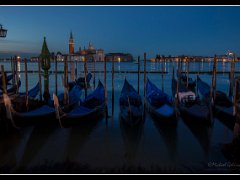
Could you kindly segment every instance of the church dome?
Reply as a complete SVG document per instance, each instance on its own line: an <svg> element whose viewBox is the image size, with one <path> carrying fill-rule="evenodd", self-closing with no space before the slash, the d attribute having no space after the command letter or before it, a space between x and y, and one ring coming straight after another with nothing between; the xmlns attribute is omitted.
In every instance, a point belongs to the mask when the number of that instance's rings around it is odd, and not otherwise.
<svg viewBox="0 0 240 180"><path fill-rule="evenodd" d="M90 41L89 43L88 50L95 50L95 49L91 43Z"/></svg>

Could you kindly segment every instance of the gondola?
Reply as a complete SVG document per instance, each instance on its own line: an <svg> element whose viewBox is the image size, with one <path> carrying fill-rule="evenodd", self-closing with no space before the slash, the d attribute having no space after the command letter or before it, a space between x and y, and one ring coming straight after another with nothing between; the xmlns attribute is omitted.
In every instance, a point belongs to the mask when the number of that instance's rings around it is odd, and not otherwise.
<svg viewBox="0 0 240 180"><path fill-rule="evenodd" d="M37 86L35 86L31 89L28 91L28 97L32 98L36 98L36 97L38 94L40 90L40 86L39 82L35 85ZM26 94L26 92L20 92L19 95L21 96L25 96Z"/></svg>
<svg viewBox="0 0 240 180"><path fill-rule="evenodd" d="M129 124L134 126L141 122L141 121L143 118L143 106L142 101L140 96L137 92L133 87L133 86L129 84L129 82L125 79L123 87L121 91L120 98L120 108L121 118L127 122Z"/></svg>
<svg viewBox="0 0 240 180"><path fill-rule="evenodd" d="M199 122L203 123L204 122L206 124L211 125L212 122L210 121L212 120L211 115L211 110L207 104L200 101L199 97L196 96L194 92L186 90L188 89L180 84L179 83L179 88L178 95L176 94L177 92L177 81L174 77L172 80L172 92L176 99L178 97L177 102L178 100L178 108L183 118L191 119L192 122Z"/></svg>
<svg viewBox="0 0 240 180"><path fill-rule="evenodd" d="M11 120L12 125L16 128L34 125L50 124L54 122L56 118L55 117L55 108L51 107L47 105L43 105L40 107L33 110L31 110L27 112L17 112L13 107L10 99L8 95L6 94L4 94L4 103L6 108L6 112L7 118Z"/></svg>
<svg viewBox="0 0 240 180"><path fill-rule="evenodd" d="M185 73L181 73L180 80L181 80L181 84L182 84L190 90L193 91L195 91L196 83L196 81L191 78L187 78L187 75Z"/></svg>
<svg viewBox="0 0 240 180"><path fill-rule="evenodd" d="M235 122L235 116L233 110L233 103L229 97L224 92L220 91L216 91L216 94L214 102L214 112L217 117L219 117L219 120L223 122L224 124L232 130L234 130L233 129ZM197 84L198 90L204 100L210 103L211 99L210 92L210 86L205 82L201 80L199 76L197 78Z"/></svg>
<svg viewBox="0 0 240 180"><path fill-rule="evenodd" d="M33 110L42 106L44 103L37 98L36 98L39 93L40 89L40 85L38 82L33 88L28 91L28 95L26 100L26 93L24 92L20 92L12 97L11 99L13 107L17 112L25 112L31 110Z"/></svg>
<svg viewBox="0 0 240 180"><path fill-rule="evenodd" d="M146 88L146 92L147 102L149 107L149 111L154 118L160 121L170 122L174 122L176 120L175 111L173 106L173 102L172 98L165 93L159 89L148 79L147 78Z"/></svg>
<svg viewBox="0 0 240 180"><path fill-rule="evenodd" d="M56 116L59 120L61 127L68 127L76 125L82 122L83 121L88 121L95 120L103 116L105 108L105 92L104 87L100 80L99 81L97 88L82 101L81 101L79 106L75 108L68 113L63 112L59 104L58 98L55 94L53 95L54 103L56 111Z"/></svg>
<svg viewBox="0 0 240 180"><path fill-rule="evenodd" d="M68 103L68 108L72 109L74 107L80 102L81 95L82 89L79 85L74 85L70 91L69 90L68 97L69 99L67 105ZM58 98L60 106L63 107L64 105L64 93L62 93L58 95Z"/></svg>
<svg viewBox="0 0 240 180"><path fill-rule="evenodd" d="M85 78L84 77L80 77L74 81L68 83L69 87L69 91L70 90L76 85L78 85L82 88L85 88ZM92 77L92 74L90 73L88 73L86 77L86 87L89 87L89 84Z"/></svg>
<svg viewBox="0 0 240 180"><path fill-rule="evenodd" d="M6 77L6 82L5 80L6 84L6 85L10 85L9 81L13 79L13 75L11 74ZM3 89L2 86L3 86L2 75L0 77L0 89L2 90Z"/></svg>
<svg viewBox="0 0 240 180"><path fill-rule="evenodd" d="M7 93L14 93L16 90L16 86L12 86L11 88L7 89ZM18 83L18 87L19 89L21 85L21 81L19 79ZM3 92L0 92L0 95L3 95Z"/></svg>
<svg viewBox="0 0 240 180"><path fill-rule="evenodd" d="M129 126L129 124L124 121L120 116L119 123L119 124L121 132L124 145L124 159L125 159L127 164L130 166L136 162L137 154L140 148L139 147L141 143L142 138L144 133L144 122L142 121L135 126Z"/></svg>
<svg viewBox="0 0 240 180"><path fill-rule="evenodd" d="M169 154L169 156L172 161L175 161L176 156L177 152L178 138L177 127L177 123L171 123L167 125L162 125L164 124L160 121L154 118L153 121L155 126L161 137L161 141L162 139L166 147Z"/></svg>

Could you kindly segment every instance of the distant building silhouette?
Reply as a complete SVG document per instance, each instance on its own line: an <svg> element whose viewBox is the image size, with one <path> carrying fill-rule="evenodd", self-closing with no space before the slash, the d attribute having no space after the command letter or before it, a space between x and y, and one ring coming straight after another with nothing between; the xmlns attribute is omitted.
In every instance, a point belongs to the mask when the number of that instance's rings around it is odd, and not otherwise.
<svg viewBox="0 0 240 180"><path fill-rule="evenodd" d="M74 54L74 41L72 33L72 30L70 34L69 45L69 54L72 55Z"/></svg>
<svg viewBox="0 0 240 180"><path fill-rule="evenodd" d="M84 61L86 59L88 61L104 61L105 56L104 54L104 50L102 49L95 49L91 42L90 41L87 49L85 49L85 45L83 49L82 50L80 46L79 49L79 50L75 52L74 49L74 41L72 32L70 33L69 46L69 54L64 56L70 56L70 59L73 60L77 60Z"/></svg>
<svg viewBox="0 0 240 180"><path fill-rule="evenodd" d="M109 53L105 55L106 59L106 61L112 61L113 57L114 59L114 61L123 62L132 61L134 60L132 55L129 53Z"/></svg>

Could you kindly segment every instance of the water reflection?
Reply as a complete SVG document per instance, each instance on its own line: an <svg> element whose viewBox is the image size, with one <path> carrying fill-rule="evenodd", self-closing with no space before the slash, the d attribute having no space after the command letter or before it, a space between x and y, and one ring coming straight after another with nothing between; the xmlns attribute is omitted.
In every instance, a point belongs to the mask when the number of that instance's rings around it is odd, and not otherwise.
<svg viewBox="0 0 240 180"><path fill-rule="evenodd" d="M40 128L32 128L31 131L24 131L25 137L19 136L6 138L0 140L0 168L4 166L19 167L23 166L32 167L39 165L46 160L51 163L57 162L64 163L67 159L81 164L86 162L90 167L103 170L107 173L107 168L121 168L122 164L131 165L137 168L140 166L150 169L153 164L157 167L162 167L163 172L170 163L184 169L196 166L201 166L201 162L209 162L208 155L215 155L211 160L226 162L221 159L222 154L218 145L213 154L212 147L225 141L222 139L223 131L222 124L217 121L214 125L215 130L211 143L211 128L198 124L194 124L192 119L188 122L180 120L176 126L168 126L160 124L158 121L153 121L150 115L146 113L146 122L137 127L130 127L119 120L119 98L125 76L137 90L137 73L126 73L129 71L137 72L137 64L129 63L115 63L114 90L114 96L112 96L112 76L111 72L112 64L111 62L107 64L107 81L108 105L109 117L106 122L105 119L92 122L90 121L86 124L67 129L61 129L57 127L57 130L51 127ZM151 71L157 72L146 74L151 79L161 88L161 76L162 66L161 62L153 63L147 62L147 73ZM167 63L163 66L168 73L164 74L164 91L169 94L171 93L171 85L172 71L173 66L178 67L176 62ZM201 63L190 62L189 67L191 72L195 70L197 72L200 66L200 71L211 71L213 62L199 62ZM217 75L217 89L227 92L227 87L229 82L227 82L228 75L223 76L219 73ZM104 82L103 62L96 62L96 78ZM34 86L38 80L38 73L32 73L29 77L29 87ZM80 62L76 64L78 76L83 76L83 63ZM201 74L201 78L208 83L211 84L211 74ZM143 99L143 80L144 74L140 73L140 93ZM62 89L61 80L62 74L58 74L59 94ZM29 63L29 69L33 70L37 70L37 64ZM20 91L25 91L25 83L23 77ZM63 71L63 63L58 63L58 70ZM89 64L87 69L93 72L94 67ZM50 82L55 82L54 75L50 75ZM56 91L53 83L50 88L50 92ZM222 63L219 63L218 71L221 72ZM224 71L229 71L229 64L225 63L227 66ZM189 77L196 78L195 74L189 74ZM143 61L141 61L141 72L143 72ZM93 88L93 80L90 81ZM13 170L7 172L15 172ZM52 67L55 67L53 63ZM204 153L205 157L202 157Z"/></svg>
<svg viewBox="0 0 240 180"><path fill-rule="evenodd" d="M40 151L47 141L48 139L51 135L58 127L57 125L48 125L47 127L45 126L35 126L31 134L24 150L24 152L22 158L19 163L19 167L21 168L25 168L26 167L30 164Z"/></svg>
<svg viewBox="0 0 240 180"><path fill-rule="evenodd" d="M141 141L142 135L143 137L144 127L144 122L139 123L137 126L131 126L129 125L121 119L121 118L119 115L120 127L122 136L124 143L125 148L124 157L126 161L127 165L131 166L132 165L135 163L136 157L138 150L139 145Z"/></svg>
<svg viewBox="0 0 240 180"><path fill-rule="evenodd" d="M153 121L160 135L163 139L169 153L170 160L173 162L174 161L175 161L177 149L177 123L165 124L167 123L162 123L155 119L153 119Z"/></svg>
<svg viewBox="0 0 240 180"><path fill-rule="evenodd" d="M74 162L81 149L88 140L90 136L90 135L96 128L98 123L104 119L102 118L98 120L96 119L92 119L88 121L81 122L78 126L71 127L71 130L69 138L67 145L66 153L67 155L67 160L73 161ZM92 148L97 148L95 147L94 147Z"/></svg>
<svg viewBox="0 0 240 180"><path fill-rule="evenodd" d="M185 124L190 130L193 135L197 140L201 146L204 152L205 158L207 159L209 155L210 141L211 137L212 127L211 127L200 121L196 121L193 119L188 118L184 118L182 119Z"/></svg>
<svg viewBox="0 0 240 180"><path fill-rule="evenodd" d="M7 136L2 137L1 135L0 138L0 173L3 173L4 171L9 172L9 170L10 170L17 165L17 158L16 151L19 145L21 140L21 136L20 133L16 132L16 133L10 135L6 137Z"/></svg>

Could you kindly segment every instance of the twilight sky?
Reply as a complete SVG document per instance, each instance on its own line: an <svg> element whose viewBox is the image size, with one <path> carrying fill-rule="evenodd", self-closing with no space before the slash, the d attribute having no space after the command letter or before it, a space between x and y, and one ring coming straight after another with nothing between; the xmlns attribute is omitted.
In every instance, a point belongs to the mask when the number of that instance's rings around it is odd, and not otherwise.
<svg viewBox="0 0 240 180"><path fill-rule="evenodd" d="M231 50L240 56L240 6L223 7L190 6L186 7L182 6L145 6L110 6L106 7L94 6L71 6L63 7L49 6L51 7L42 6L14 7L0 6L0 22L8 31L7 38L0 38L0 53L33 53L40 54L43 38L46 35L48 46L51 52L55 52L60 51L64 53L68 53L68 43L70 31L72 30L75 43L75 51L80 47L87 46L90 40L95 48L103 48L106 53L111 52L127 52L132 53L134 57L139 55L142 57L145 51L149 57L155 57L156 54L173 55L179 55L183 54L190 55L203 55L226 54L227 50Z"/></svg>

